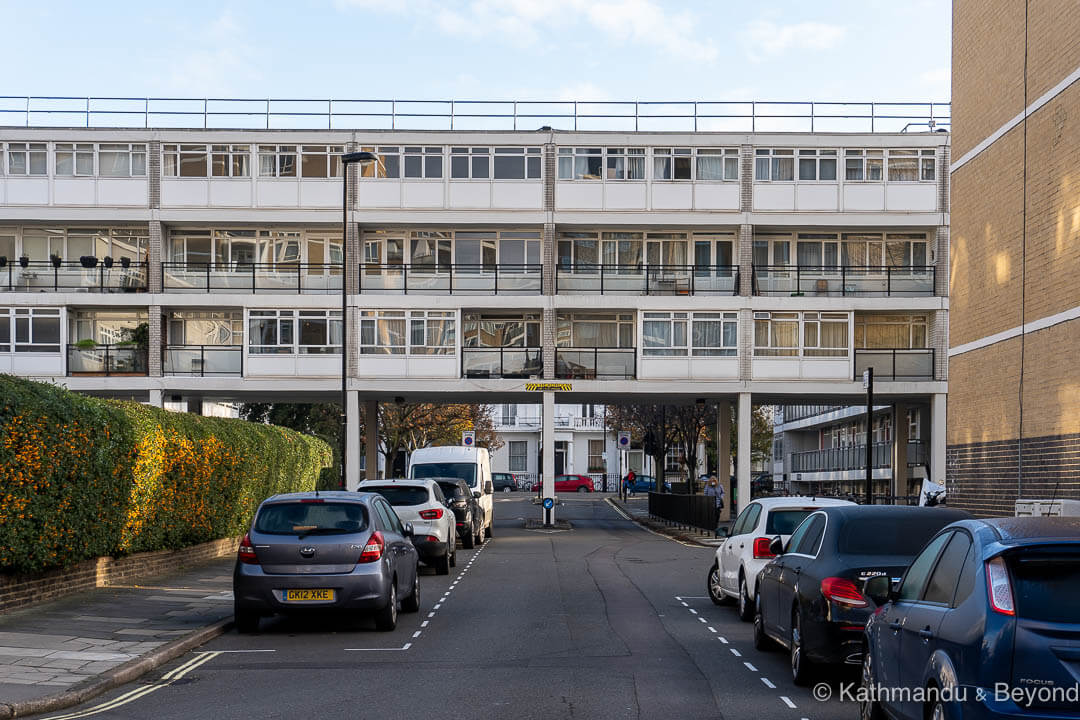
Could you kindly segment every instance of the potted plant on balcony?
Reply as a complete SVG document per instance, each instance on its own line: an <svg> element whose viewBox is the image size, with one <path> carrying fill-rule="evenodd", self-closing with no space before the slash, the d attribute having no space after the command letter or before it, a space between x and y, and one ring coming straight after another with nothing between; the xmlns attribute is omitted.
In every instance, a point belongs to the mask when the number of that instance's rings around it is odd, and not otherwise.
<svg viewBox="0 0 1080 720"><path fill-rule="evenodd" d="M82 267L88 269L92 269L96 267L98 263L98 258L95 256L80 256L80 263Z"/></svg>
<svg viewBox="0 0 1080 720"><path fill-rule="evenodd" d="M143 322L132 328L124 329L125 338L116 344L117 347L129 348L135 350L134 356L129 361L127 371L133 374L146 374L147 370L149 339L149 326L148 322Z"/></svg>
<svg viewBox="0 0 1080 720"><path fill-rule="evenodd" d="M5 256L0 256L0 268L6 267L7 265L7 257Z"/></svg>
<svg viewBox="0 0 1080 720"><path fill-rule="evenodd" d="M19 257L19 261L20 267L24 268L28 268L30 260L29 256L24 255Z"/></svg>
<svg viewBox="0 0 1080 720"><path fill-rule="evenodd" d="M61 268L62 261L61 256L54 254L50 255L50 260L55 270Z"/></svg>
<svg viewBox="0 0 1080 720"><path fill-rule="evenodd" d="M86 338L79 340L75 343L75 347L80 350L92 350L97 347L97 343L94 339L90 338Z"/></svg>
<svg viewBox="0 0 1080 720"><path fill-rule="evenodd" d="M131 263L131 259L126 256L122 256L120 260L122 268L126 269L130 268Z"/></svg>
<svg viewBox="0 0 1080 720"><path fill-rule="evenodd" d="M103 263L105 268L110 269L114 266L114 259L110 256L105 256L103 259Z"/></svg>

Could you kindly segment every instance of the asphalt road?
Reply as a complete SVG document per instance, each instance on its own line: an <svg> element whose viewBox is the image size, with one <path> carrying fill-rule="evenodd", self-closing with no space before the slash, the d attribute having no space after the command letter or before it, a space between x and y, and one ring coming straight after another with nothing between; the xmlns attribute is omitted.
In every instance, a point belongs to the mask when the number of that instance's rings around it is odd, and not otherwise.
<svg viewBox="0 0 1080 720"><path fill-rule="evenodd" d="M163 720L281 718L452 718L598 718L750 718L757 720L856 718L859 707L836 699L840 682L854 679L851 674L824 676L834 697L826 703L813 699L810 689L792 685L785 653L754 651L750 624L740 622L732 608L714 606L705 595L705 578L713 550L690 547L640 529L597 496L567 498L558 515L574 524L571 531L525 531L523 519L539 513L525 496L497 499L495 538L474 551L458 550L458 565L448 577L425 573L421 580L422 611L402 616L393 633L378 633L369 622L329 617L265 620L258 636L227 634L132 684L51 718L157 718Z"/></svg>

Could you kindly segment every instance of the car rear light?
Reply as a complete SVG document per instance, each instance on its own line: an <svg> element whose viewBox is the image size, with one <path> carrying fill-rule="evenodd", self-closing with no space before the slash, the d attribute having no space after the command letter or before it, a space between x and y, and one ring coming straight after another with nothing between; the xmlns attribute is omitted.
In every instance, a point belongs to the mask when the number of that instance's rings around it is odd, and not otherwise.
<svg viewBox="0 0 1080 720"><path fill-rule="evenodd" d="M239 545L238 552L238 558L242 563L249 564L260 564L248 534L245 534Z"/></svg>
<svg viewBox="0 0 1080 720"><path fill-rule="evenodd" d="M821 592L827 600L852 607L859 608L867 607L868 603L866 599L859 591L854 582L846 578L828 577L821 581Z"/></svg>
<svg viewBox="0 0 1080 720"><path fill-rule="evenodd" d="M440 508L434 508L436 509L423 510L419 512L419 516L423 519L427 520L431 520L440 519L443 514L443 510Z"/></svg>
<svg viewBox="0 0 1080 720"><path fill-rule="evenodd" d="M324 499L318 498L309 498L305 499L301 499L300 502L304 504L320 504L325 502Z"/></svg>
<svg viewBox="0 0 1080 720"><path fill-rule="evenodd" d="M362 552L359 559L358 563L366 563L378 561L382 556L384 549L384 541L380 531L374 531L363 548Z"/></svg>
<svg viewBox="0 0 1080 720"><path fill-rule="evenodd" d="M438 537L433 535L429 535L424 538L426 542L436 543L440 541Z"/></svg>
<svg viewBox="0 0 1080 720"><path fill-rule="evenodd" d="M988 595L992 609L998 613L1010 616L1015 616L1015 606L1008 571L1004 559L1000 557L995 557L986 563L986 570L988 586Z"/></svg>
<svg viewBox="0 0 1080 720"><path fill-rule="evenodd" d="M767 537L760 537L754 539L753 546L753 555L754 559L771 559L776 557L774 553L770 550L771 539Z"/></svg>

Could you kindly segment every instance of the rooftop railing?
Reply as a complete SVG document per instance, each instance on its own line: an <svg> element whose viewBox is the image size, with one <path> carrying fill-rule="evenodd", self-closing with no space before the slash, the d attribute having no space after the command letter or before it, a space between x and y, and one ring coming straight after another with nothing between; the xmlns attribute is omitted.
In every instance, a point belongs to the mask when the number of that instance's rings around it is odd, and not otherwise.
<svg viewBox="0 0 1080 720"><path fill-rule="evenodd" d="M875 132L940 131L950 126L951 103L923 102L709 101L601 101L346 99L82 97L69 96L0 96L0 125L30 127L260 129L536 130L548 127L558 130L679 131L714 131Z"/></svg>

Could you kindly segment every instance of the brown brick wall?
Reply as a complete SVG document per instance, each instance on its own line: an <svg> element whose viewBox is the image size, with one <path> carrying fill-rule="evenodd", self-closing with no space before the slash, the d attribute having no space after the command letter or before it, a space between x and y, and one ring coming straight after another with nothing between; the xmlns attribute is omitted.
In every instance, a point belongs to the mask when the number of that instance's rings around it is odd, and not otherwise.
<svg viewBox="0 0 1080 720"><path fill-rule="evenodd" d="M1028 11L1028 103L1033 102L1056 85L1080 65L1080 14L1076 0L1029 0Z"/></svg>
<svg viewBox="0 0 1080 720"><path fill-rule="evenodd" d="M173 572L178 572L236 552L239 538L231 538L205 543L181 550L143 553L119 558L105 557L80 563L70 568L49 571L33 575L0 575L0 614L19 608L37 604L98 587L105 587L131 583L137 580Z"/></svg>
<svg viewBox="0 0 1080 720"><path fill-rule="evenodd" d="M949 395L947 425L947 445L962 445L1015 439L1019 432L1019 401L1018 388L1020 373L1020 339L1015 338L953 357L949 359ZM953 312L949 320L955 322L956 316Z"/></svg>
<svg viewBox="0 0 1080 720"><path fill-rule="evenodd" d="M1025 338L1023 433L1025 437L1036 437L1080 433L1080 370L1077 366L1076 348L1080 348L1080 320L1072 320L1035 332L1028 333Z"/></svg>

